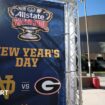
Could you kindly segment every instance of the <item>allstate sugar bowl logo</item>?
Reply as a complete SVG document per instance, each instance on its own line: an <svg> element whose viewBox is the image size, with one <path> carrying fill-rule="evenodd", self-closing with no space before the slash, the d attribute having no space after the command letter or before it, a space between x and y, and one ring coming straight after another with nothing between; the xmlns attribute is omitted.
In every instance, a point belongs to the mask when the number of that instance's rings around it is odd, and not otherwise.
<svg viewBox="0 0 105 105"><path fill-rule="evenodd" d="M48 24L51 19L53 15L53 13L45 9L41 8L31 5L20 5L22 6L17 5L15 6L9 7L8 10L9 15L12 19L12 27L15 29L19 29L23 31L18 35L19 40L20 39L26 41L38 41L42 38L41 37L38 33L40 31L48 32L49 31Z"/></svg>

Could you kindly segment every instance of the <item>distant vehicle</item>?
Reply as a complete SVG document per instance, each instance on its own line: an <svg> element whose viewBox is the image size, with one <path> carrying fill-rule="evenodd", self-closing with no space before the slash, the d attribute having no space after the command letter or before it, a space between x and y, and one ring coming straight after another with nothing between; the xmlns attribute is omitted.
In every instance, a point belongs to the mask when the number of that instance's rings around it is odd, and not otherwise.
<svg viewBox="0 0 105 105"><path fill-rule="evenodd" d="M95 72L101 71L105 71L105 59L104 61L103 57L97 57L97 59L95 60L91 60L91 70L92 72L97 71ZM86 59L84 60L82 60L82 71L84 71L88 72L88 60Z"/></svg>

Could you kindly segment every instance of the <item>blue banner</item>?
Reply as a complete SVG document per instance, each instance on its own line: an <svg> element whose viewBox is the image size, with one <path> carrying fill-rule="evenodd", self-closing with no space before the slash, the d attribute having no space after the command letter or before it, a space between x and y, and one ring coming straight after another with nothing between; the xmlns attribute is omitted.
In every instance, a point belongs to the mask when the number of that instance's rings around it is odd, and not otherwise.
<svg viewBox="0 0 105 105"><path fill-rule="evenodd" d="M0 0L0 105L66 105L65 92L66 94L65 83L65 40L64 36L65 31L64 20L64 4L45 1L39 0Z"/></svg>

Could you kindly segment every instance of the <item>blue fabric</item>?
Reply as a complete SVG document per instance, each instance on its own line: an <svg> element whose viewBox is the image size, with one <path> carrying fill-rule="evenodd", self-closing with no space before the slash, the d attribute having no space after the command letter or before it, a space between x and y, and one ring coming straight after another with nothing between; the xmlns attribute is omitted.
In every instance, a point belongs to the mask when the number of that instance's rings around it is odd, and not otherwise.
<svg viewBox="0 0 105 105"><path fill-rule="evenodd" d="M0 0L0 76L4 81L6 75L13 75L13 80L14 80L16 84L16 88L14 93L10 95L8 100L5 100L3 96L1 94L0 97L0 105L27 105L66 105L65 98L65 54L64 35L65 32L64 27L64 5L62 4L45 1L39 0ZM11 7L15 5L32 5L43 8L53 13L53 17L52 18L48 24L49 30L49 32L44 32L40 31L39 33L41 37L41 41L24 41L20 40L17 38L19 33L23 30L15 29L13 28L11 22L12 24L12 18L9 16L8 11L8 7ZM2 56L1 53L1 47L16 48L20 48L19 54L18 57L20 57L24 58L22 49L25 48L47 49L58 49L60 52L60 57L58 58L50 57L46 58L44 57L39 59L37 66L38 67L15 67L16 61L17 56ZM42 95L37 93L34 88L35 82L39 79L44 77L53 77L58 79L61 83L61 87L59 93L58 93L51 95ZM26 82L29 81L30 86L30 90L29 92L25 92L21 91L21 84L22 82ZM9 55L9 50L8 53Z"/></svg>

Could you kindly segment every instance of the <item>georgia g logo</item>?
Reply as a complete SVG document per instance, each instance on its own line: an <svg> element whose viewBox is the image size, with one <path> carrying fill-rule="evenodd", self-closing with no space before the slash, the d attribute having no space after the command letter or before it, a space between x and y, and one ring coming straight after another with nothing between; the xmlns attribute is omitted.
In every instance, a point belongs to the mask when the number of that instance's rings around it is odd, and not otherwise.
<svg viewBox="0 0 105 105"><path fill-rule="evenodd" d="M46 77L39 79L35 84L34 89L35 87L36 92L42 95L51 95L56 93L59 92L60 87L61 89L61 84L59 80L53 77Z"/></svg>

